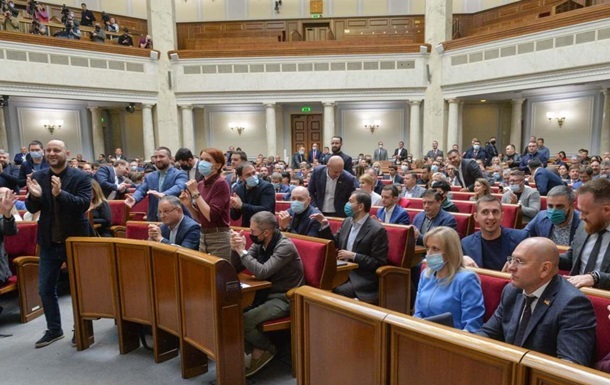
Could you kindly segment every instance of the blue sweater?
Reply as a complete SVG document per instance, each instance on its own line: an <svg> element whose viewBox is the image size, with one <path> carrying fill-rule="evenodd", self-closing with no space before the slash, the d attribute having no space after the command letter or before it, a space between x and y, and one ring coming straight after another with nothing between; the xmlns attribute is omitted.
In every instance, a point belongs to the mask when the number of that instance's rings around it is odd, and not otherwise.
<svg viewBox="0 0 610 385"><path fill-rule="evenodd" d="M423 318L450 312L453 316L455 328L473 332L481 328L485 311L482 291L479 279L475 272L464 270L458 271L449 285L442 284L442 280L438 280L435 274L429 274L429 268L420 277L415 305L414 317Z"/></svg>

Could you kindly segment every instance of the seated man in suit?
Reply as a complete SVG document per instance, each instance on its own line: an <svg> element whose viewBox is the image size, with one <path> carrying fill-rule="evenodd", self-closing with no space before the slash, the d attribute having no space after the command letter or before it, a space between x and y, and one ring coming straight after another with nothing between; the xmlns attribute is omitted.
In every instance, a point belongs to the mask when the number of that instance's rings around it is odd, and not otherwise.
<svg viewBox="0 0 610 385"><path fill-rule="evenodd" d="M242 219L242 227L249 227L251 217L258 212L265 211L275 213L275 193L271 183L261 180L257 177L255 168L249 161L238 166L236 171L237 175L243 182L236 185L235 189L230 199L230 203L231 207L230 214L232 220Z"/></svg>
<svg viewBox="0 0 610 385"><path fill-rule="evenodd" d="M316 167L311 175L310 180L307 187L312 200L311 204L319 209L324 215L328 216L345 217L344 207L352 194L358 186L358 182L354 176L348 172L344 170L344 164L343 159L339 156L332 156L325 166Z"/></svg>
<svg viewBox="0 0 610 385"><path fill-rule="evenodd" d="M474 216L475 221L479 224L481 230L461 240L464 257L464 264L467 266L479 267L499 271L504 269L506 262L506 256L511 255L519 243L528 237L527 231L507 228L501 226L503 214L502 206L496 197L489 195L484 195L475 203L476 210Z"/></svg>
<svg viewBox="0 0 610 385"><path fill-rule="evenodd" d="M287 290L301 286L304 282L304 273L302 261L295 246L291 240L277 230L277 219L273 213L262 211L252 215L250 226L250 238L253 242L250 248L246 250L246 239L242 232L231 231L230 245L234 255L231 260L239 260L240 264L236 267L238 271L246 269L259 279L270 281L272 285L270 289L257 292L252 305L245 309L244 316L244 332L246 355L246 377L250 377L271 361L277 352L275 347L269 338L259 329L259 325L266 321L284 317L290 315L290 305L286 295Z"/></svg>
<svg viewBox="0 0 610 385"><path fill-rule="evenodd" d="M442 209L442 195L433 189L428 189L423 196L423 205L424 211L417 214L413 220L416 241L418 245L423 245L423 235L432 228L439 226L447 226L456 229L457 225L457 221L453 216Z"/></svg>
<svg viewBox="0 0 610 385"><path fill-rule="evenodd" d="M403 179L404 187L400 197L411 198L421 198L426 190L425 188L417 185L417 180L418 178L416 172L409 172L405 174Z"/></svg>
<svg viewBox="0 0 610 385"><path fill-rule="evenodd" d="M482 160L484 164L488 164L488 156L487 152L483 149L481 148L481 144L480 140L476 139L474 139L472 148L466 151L465 155L463 157L466 159L473 159L478 160L478 159Z"/></svg>
<svg viewBox="0 0 610 385"><path fill-rule="evenodd" d="M459 212L459 209L457 207L449 197L450 195L451 188L448 182L444 180L439 180L441 181L436 181L432 182L430 188L434 189L442 195L443 199L442 205L442 209L448 212Z"/></svg>
<svg viewBox="0 0 610 385"><path fill-rule="evenodd" d="M559 255L555 244L547 238L534 238L525 239L515 250L508 260L509 264L508 270L511 274L511 283L504 288L500 303L494 314L482 327L477 334L546 354L581 365L590 366L595 351L596 339L596 317L590 301L583 293L558 274Z"/></svg>
<svg viewBox="0 0 610 385"><path fill-rule="evenodd" d="M350 197L344 209L347 216L338 233L334 235L335 244L338 251L338 259L353 262L359 265L357 269L350 271L348 280L334 289L333 292L352 298L356 298L365 302L374 304L378 302L378 278L376 274L376 270L387 263L388 243L388 237L387 232L383 226L370 216L371 200L370 195L362 191L356 191ZM324 214L314 214L313 217L321 223L321 234L326 238L334 239L328 221Z"/></svg>
<svg viewBox="0 0 610 385"><path fill-rule="evenodd" d="M311 205L311 199L308 189L302 186L298 186L293 189L290 197L291 203L291 207L286 211L279 212L278 217L280 230L313 237L319 237L320 223L316 220L310 217L314 214L320 213L319 210Z"/></svg>
<svg viewBox="0 0 610 385"><path fill-rule="evenodd" d="M560 186L564 185L563 181L560 176L556 173L548 169L542 167L542 164L539 159L532 159L528 164L529 169L531 175L532 175L536 185L536 188L541 196L546 196L551 189L556 186Z"/></svg>
<svg viewBox="0 0 610 385"><path fill-rule="evenodd" d="M610 179L597 178L580 187L578 191L578 207L581 212L581 223L577 230L568 252L562 256L562 269L569 269L571 277L567 279L578 288L583 287L593 287L606 290L610 290Z"/></svg>
<svg viewBox="0 0 610 385"><path fill-rule="evenodd" d="M510 172L509 183L509 187L502 197L502 203L517 204L517 203L521 204L523 216L523 223L527 223L535 217L540 210L540 195L537 190L525 185L525 174L521 171L515 170Z"/></svg>
<svg viewBox="0 0 610 385"><path fill-rule="evenodd" d="M383 179L387 179L391 180L392 184L397 184L401 185L403 182L403 177L398 174L398 166L391 164L388 168L388 177Z"/></svg>
<svg viewBox="0 0 610 385"><path fill-rule="evenodd" d="M539 236L551 239L556 245L568 246L570 245L581 222L579 213L574 207L575 194L571 188L567 186L556 186L550 190L547 196L547 210L543 210L538 213L535 218L528 223L525 229L531 237Z"/></svg>
<svg viewBox="0 0 610 385"><path fill-rule="evenodd" d="M398 204L399 200L400 200L398 187L395 185L387 185L383 187L381 195L383 207L379 208L376 215L378 220L383 223L410 225L410 217L407 211Z"/></svg>
<svg viewBox="0 0 610 385"><path fill-rule="evenodd" d="M270 177L274 190L275 193L290 193L290 189L289 185L283 184L282 181L282 174L278 172L274 172Z"/></svg>
<svg viewBox="0 0 610 385"><path fill-rule="evenodd" d="M122 160L117 160L111 165L101 166L94 175L94 179L99 183L106 198L110 200L119 199L123 199L123 196L126 190L131 184L125 181L125 177L129 169L129 165L127 161L120 159Z"/></svg>
<svg viewBox="0 0 610 385"><path fill-rule="evenodd" d="M170 244L174 244L183 247L199 251L200 226L196 221L184 215L180 199L174 196L170 195L160 199L158 207L158 215L162 222L161 226L151 223L148 229L149 240Z"/></svg>
<svg viewBox="0 0 610 385"><path fill-rule="evenodd" d="M19 172L19 167L14 164L10 162L10 154L2 149L0 149L0 187L6 187L14 191L18 194L19 192L18 180Z"/></svg>

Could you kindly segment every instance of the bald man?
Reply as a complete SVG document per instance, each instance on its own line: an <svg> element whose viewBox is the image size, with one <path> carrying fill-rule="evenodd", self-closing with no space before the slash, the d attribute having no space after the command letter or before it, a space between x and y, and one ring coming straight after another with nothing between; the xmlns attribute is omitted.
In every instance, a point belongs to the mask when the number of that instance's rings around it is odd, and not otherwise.
<svg viewBox="0 0 610 385"><path fill-rule="evenodd" d="M559 253L554 243L546 238L534 237L527 239L520 243L508 259L508 271L511 275L511 285L507 285L503 291L501 301L493 316L484 324L477 334L540 352L582 365L590 366L595 351L596 335L596 318L591 304L588 298L565 279L558 274Z"/></svg>
<svg viewBox="0 0 610 385"><path fill-rule="evenodd" d="M311 198L308 190L304 186L299 186L294 188L291 194L291 208L278 214L280 230L293 233L314 237L319 237L320 223L316 220L310 218L311 215L321 212L311 205Z"/></svg>
<svg viewBox="0 0 610 385"><path fill-rule="evenodd" d="M308 186L309 193L311 197L311 204L322 212L325 216L338 217L346 217L344 208L351 195L359 185L355 177L344 169L344 160L339 156L331 156L325 166L320 166L315 168L311 176Z"/></svg>
<svg viewBox="0 0 610 385"><path fill-rule="evenodd" d="M45 147L45 156L50 168L42 169L27 177L27 185L29 193L25 203L27 209L31 214L40 211L40 217L38 221L37 241L40 252L39 275L39 294L41 298L47 324L47 329L43 337L35 343L35 347L40 348L48 345L64 337L61 323L61 319L57 296L57 285L62 265L66 260L65 240L71 236L89 236L90 232L89 222L85 214L91 203L91 178L84 172L77 168L67 167L67 150L65 144L60 140L52 140Z"/></svg>

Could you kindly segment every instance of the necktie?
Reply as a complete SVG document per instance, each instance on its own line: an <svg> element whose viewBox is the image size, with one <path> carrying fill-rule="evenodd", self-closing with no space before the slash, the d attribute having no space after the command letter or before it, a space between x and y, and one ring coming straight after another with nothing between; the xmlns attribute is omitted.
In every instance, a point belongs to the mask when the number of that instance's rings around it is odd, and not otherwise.
<svg viewBox="0 0 610 385"><path fill-rule="evenodd" d="M531 317L532 313L531 305L537 297L533 296L525 296L525 301L522 318L517 331L513 345L522 346L523 341L522 341L529 322Z"/></svg>
<svg viewBox="0 0 610 385"><path fill-rule="evenodd" d="M604 230L599 231L597 240L590 255L588 259L587 264L583 273L585 274L590 272L594 270L597 260L598 260L602 242L604 236L606 232L605 228Z"/></svg>

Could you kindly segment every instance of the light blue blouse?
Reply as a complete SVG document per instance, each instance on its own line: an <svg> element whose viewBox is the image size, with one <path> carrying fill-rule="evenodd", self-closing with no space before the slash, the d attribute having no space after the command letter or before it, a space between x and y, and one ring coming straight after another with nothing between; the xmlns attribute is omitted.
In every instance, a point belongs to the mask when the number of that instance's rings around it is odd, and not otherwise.
<svg viewBox="0 0 610 385"><path fill-rule="evenodd" d="M465 270L458 271L449 285L442 284L442 280L437 279L435 274L428 275L429 269L425 269L420 278L415 305L415 317L424 318L449 312L453 315L454 327L471 332L475 332L481 328L485 311L483 295L479 279L476 273Z"/></svg>

